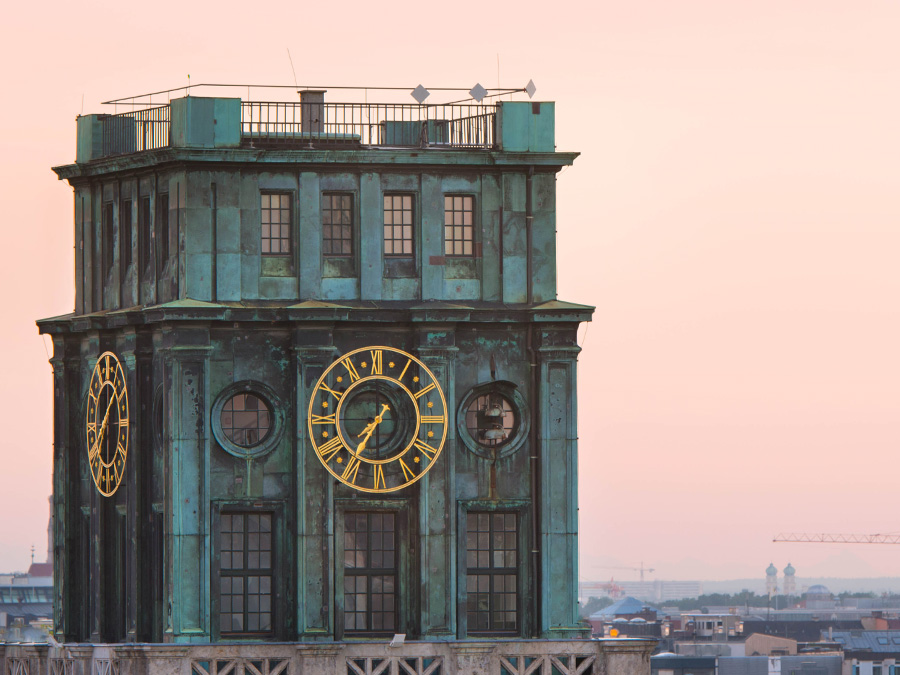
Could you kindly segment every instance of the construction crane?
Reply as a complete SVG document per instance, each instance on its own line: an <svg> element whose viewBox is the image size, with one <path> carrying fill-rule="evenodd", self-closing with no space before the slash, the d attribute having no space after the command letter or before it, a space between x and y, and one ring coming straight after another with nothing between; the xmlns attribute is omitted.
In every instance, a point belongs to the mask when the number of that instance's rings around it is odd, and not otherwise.
<svg viewBox="0 0 900 675"><path fill-rule="evenodd" d="M643 566L643 562L641 562L640 567L618 566L598 566L602 569L616 569L621 570L640 571L640 581L644 582L644 572L652 573L656 570L653 568L646 568Z"/></svg>
<svg viewBox="0 0 900 675"><path fill-rule="evenodd" d="M847 543L870 544L900 544L900 534L840 534L818 533L783 533L778 535L772 540L776 543L791 542L824 543Z"/></svg>

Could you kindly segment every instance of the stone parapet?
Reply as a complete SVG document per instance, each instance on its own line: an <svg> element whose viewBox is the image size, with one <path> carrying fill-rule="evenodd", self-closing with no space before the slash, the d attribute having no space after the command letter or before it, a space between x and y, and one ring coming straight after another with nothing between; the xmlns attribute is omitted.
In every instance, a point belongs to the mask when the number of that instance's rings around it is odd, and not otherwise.
<svg viewBox="0 0 900 675"><path fill-rule="evenodd" d="M221 643L204 645L144 644L87 645L76 644L53 647L31 644L0 645L0 657L7 675L650 675L650 655L657 641L625 638L592 640L522 640L409 642L393 647L387 641L300 643Z"/></svg>

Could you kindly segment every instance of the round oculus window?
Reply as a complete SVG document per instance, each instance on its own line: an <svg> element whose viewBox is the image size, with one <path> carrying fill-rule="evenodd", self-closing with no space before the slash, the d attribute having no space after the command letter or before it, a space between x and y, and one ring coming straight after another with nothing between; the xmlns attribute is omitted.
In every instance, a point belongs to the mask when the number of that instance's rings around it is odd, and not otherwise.
<svg viewBox="0 0 900 675"><path fill-rule="evenodd" d="M496 447L504 445L512 439L518 425L518 416L513 404L506 397L499 393L486 393L473 398L466 409L466 427L470 435L475 442L486 447Z"/></svg>
<svg viewBox="0 0 900 675"><path fill-rule="evenodd" d="M224 451L234 456L245 459L261 456L273 450L280 441L283 430L284 415L279 398L271 388L259 382L243 381L226 387L217 397L211 410L211 425L214 437Z"/></svg>
<svg viewBox="0 0 900 675"><path fill-rule="evenodd" d="M220 415L220 422L223 433L227 439L236 445L243 448L252 448L267 439L272 430L272 411L267 402L253 393L240 393L232 396L225 402Z"/></svg>
<svg viewBox="0 0 900 675"><path fill-rule="evenodd" d="M458 437L470 451L486 459L497 459L511 455L524 445L530 426L527 403L514 383L507 381L492 381L475 387L468 392L457 411L457 427L459 431Z"/></svg>

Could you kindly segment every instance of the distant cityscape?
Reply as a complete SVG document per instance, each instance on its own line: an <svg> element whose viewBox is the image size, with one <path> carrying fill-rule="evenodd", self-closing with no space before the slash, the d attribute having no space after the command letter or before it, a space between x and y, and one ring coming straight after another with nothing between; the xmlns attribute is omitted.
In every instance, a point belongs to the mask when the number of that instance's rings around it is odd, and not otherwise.
<svg viewBox="0 0 900 675"><path fill-rule="evenodd" d="M780 571L771 563L758 578L719 582L650 580L625 582L581 582L580 587L582 616L589 622L593 638L644 638L658 641L651 662L651 675L896 675L900 657L900 579L827 579L800 578L791 563Z"/></svg>

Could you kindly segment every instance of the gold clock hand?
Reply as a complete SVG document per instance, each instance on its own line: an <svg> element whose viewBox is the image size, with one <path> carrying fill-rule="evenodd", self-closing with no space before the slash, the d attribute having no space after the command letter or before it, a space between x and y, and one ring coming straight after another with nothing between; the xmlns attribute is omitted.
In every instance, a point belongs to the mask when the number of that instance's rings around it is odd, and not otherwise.
<svg viewBox="0 0 900 675"><path fill-rule="evenodd" d="M107 429L109 415L112 406L116 399L113 395L110 400L99 431L94 444L89 452L89 460L91 459L99 453L99 448Z"/></svg>
<svg viewBox="0 0 900 675"><path fill-rule="evenodd" d="M357 447L357 454L361 453L365 448L367 442L374 432L376 426L382 422L384 413L389 410L389 406L386 404L382 404L382 412L356 437L360 437L364 432L366 435L362 442Z"/></svg>

